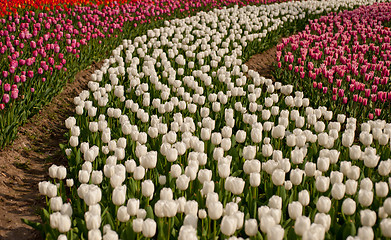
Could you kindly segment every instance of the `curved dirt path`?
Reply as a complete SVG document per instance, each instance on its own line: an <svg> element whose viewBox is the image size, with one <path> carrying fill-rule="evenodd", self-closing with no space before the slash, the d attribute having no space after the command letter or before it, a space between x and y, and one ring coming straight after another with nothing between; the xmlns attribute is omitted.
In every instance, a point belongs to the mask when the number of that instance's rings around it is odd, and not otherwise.
<svg viewBox="0 0 391 240"><path fill-rule="evenodd" d="M59 147L59 143L65 143L64 133L66 132L64 122L67 117L72 114L74 110L73 103L73 98L79 94L82 90L86 89L90 74L102 64L94 64L89 68L78 73L72 83L68 83L64 89L59 95L55 97L49 105L45 106L42 110L19 129L18 136L13 144L0 151L0 239L14 239L33 240L42 239L40 233L21 222L21 218L25 218L33 221L40 221L39 211L44 205L44 198L38 194L38 183L48 178L47 170L53 163L66 165L66 159Z"/></svg>

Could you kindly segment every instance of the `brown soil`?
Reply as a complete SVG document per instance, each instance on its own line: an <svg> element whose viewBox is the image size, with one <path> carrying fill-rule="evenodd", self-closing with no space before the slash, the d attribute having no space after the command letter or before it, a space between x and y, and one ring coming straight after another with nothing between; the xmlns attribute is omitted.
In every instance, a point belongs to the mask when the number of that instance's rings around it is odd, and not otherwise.
<svg viewBox="0 0 391 240"><path fill-rule="evenodd" d="M48 178L47 168L54 164L61 165L66 165L66 159L59 147L59 143L66 143L64 136L66 130L64 122L66 118L74 113L73 102L73 98L79 94L82 90L86 89L90 74L101 66L101 62L93 65L89 68L78 73L72 83L68 83L64 89L59 95L55 97L49 105L45 106L42 110L19 129L18 136L12 146L0 151L0 239L14 239L33 240L42 239L41 234L20 221L23 218L34 221L40 221L39 211L44 205L45 199L39 195L38 188L38 183Z"/></svg>
<svg viewBox="0 0 391 240"><path fill-rule="evenodd" d="M259 54L254 55L250 58L246 64L249 68L250 69L256 71L262 76L273 79L271 73L273 69L273 64L277 62L276 59L276 46L273 47Z"/></svg>
<svg viewBox="0 0 391 240"><path fill-rule="evenodd" d="M38 193L38 183L48 178L47 169L53 164L62 165L66 165L66 159L59 147L59 143L65 143L64 133L67 131L64 125L65 119L74 113L73 102L73 98L79 94L82 90L86 89L90 74L101 66L101 62L77 74L74 82L68 84L60 94L54 98L52 102L43 109L23 126L19 130L18 136L13 145L8 147L4 150L0 151L0 239L16 239L33 240L42 239L41 234L20 221L23 218L34 221L40 221L39 212L44 205L45 199ZM258 72L263 76L271 78L271 71L275 58L276 46L262 53L252 56L246 64L249 68Z"/></svg>

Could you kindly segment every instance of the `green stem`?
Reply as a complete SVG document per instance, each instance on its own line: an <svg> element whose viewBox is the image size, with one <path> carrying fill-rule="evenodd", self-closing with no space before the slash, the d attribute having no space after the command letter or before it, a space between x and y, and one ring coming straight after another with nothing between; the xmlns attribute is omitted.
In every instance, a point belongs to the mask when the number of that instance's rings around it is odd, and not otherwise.
<svg viewBox="0 0 391 240"><path fill-rule="evenodd" d="M213 240L217 239L216 238L217 227L216 224L217 220L213 220L214 224L213 238Z"/></svg>
<svg viewBox="0 0 391 240"><path fill-rule="evenodd" d="M171 223L171 218L168 218L168 233L167 231L168 236L167 239L169 240L170 239L170 235Z"/></svg>

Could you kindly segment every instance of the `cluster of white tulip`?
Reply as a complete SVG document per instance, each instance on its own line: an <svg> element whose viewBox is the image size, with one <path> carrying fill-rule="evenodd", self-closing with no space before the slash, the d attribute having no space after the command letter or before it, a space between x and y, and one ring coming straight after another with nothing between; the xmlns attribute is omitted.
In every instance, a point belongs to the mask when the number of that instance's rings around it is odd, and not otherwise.
<svg viewBox="0 0 391 240"><path fill-rule="evenodd" d="M391 161L378 153L390 151L391 125L381 120L361 124L361 132L356 136L357 120L341 114L336 115L325 107L313 108L302 92L293 92L293 86L266 79L247 67L240 58L248 42L262 39L266 34L284 26L285 22L328 11L372 3L373 0L345 1L308 1L215 10L208 13L202 12L193 17L166 21L164 28L149 30L146 35L124 41L91 77L88 88L75 98L76 116L67 118L65 125L70 130L69 147L64 151L73 165L65 184L76 194L72 195L72 202L80 201L85 206L83 214L89 240L106 239L118 239L122 233L120 225L131 222L133 232L149 238L159 234L158 219L168 219L168 228L176 227L176 234L169 229L167 233L181 239L196 239L201 232L197 222L221 224L218 229L209 227L207 231L233 237L243 227L247 236L265 235L270 239L283 239L285 222L292 218L295 234L305 239L323 239L337 213L330 213L331 205L340 201L344 216L354 215L359 207L362 227L358 231L358 238L363 239L374 235L373 228L379 216L382 235L391 237L391 197L387 198L389 189L387 177L391 170ZM57 195L58 185L43 181L39 186L40 193L50 198L50 225L61 233L67 233L71 228L72 206ZM66 178L67 172L64 167L51 166L49 176L61 180ZM377 213L370 208L374 199L373 178L375 182L376 197L383 203ZM112 214L119 223L107 225L107 214ZM314 214L307 216L303 214L313 210ZM66 239L66 235L60 235L58 239ZM175 222L170 219L180 216ZM107 213L102 213L102 205Z"/></svg>

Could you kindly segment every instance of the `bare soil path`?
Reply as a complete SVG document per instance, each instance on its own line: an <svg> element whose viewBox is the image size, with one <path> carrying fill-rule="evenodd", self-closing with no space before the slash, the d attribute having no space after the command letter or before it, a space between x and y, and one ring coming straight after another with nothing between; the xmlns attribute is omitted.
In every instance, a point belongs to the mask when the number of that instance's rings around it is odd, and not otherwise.
<svg viewBox="0 0 391 240"><path fill-rule="evenodd" d="M272 75L271 75L273 68L273 64L277 62L276 59L276 50L277 50L276 46L273 47L259 54L254 55L245 63L249 68L250 69L256 71L262 76L273 79Z"/></svg>

